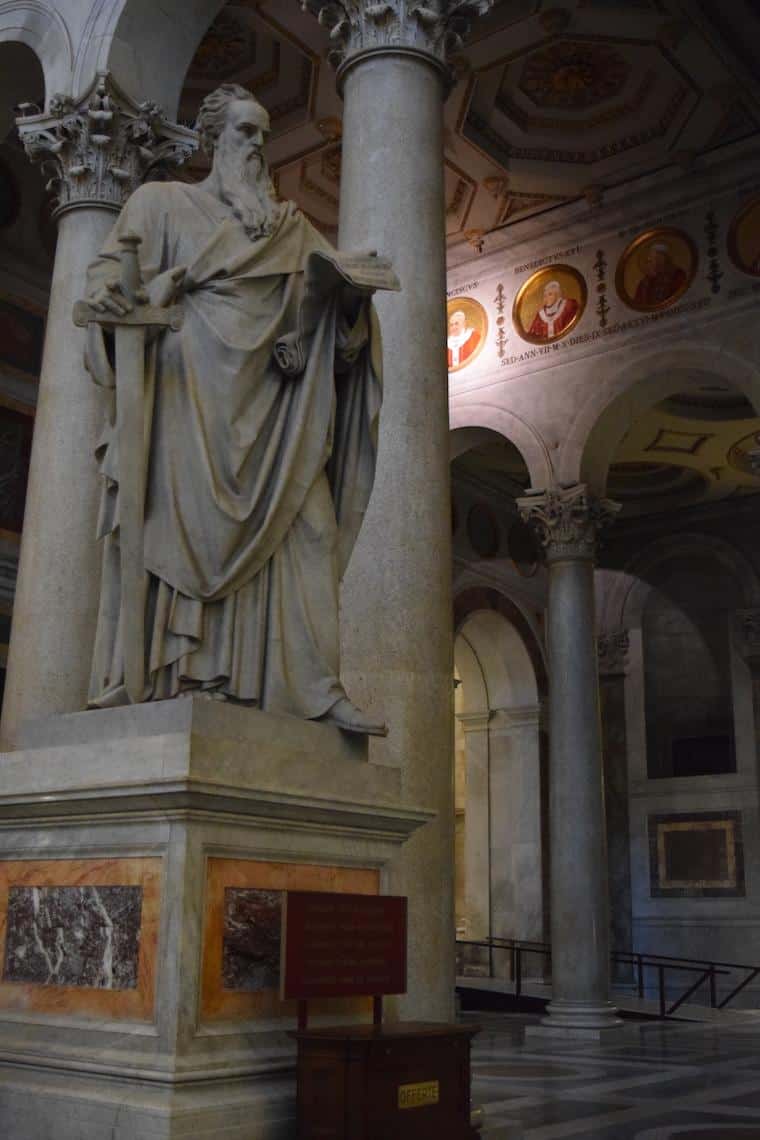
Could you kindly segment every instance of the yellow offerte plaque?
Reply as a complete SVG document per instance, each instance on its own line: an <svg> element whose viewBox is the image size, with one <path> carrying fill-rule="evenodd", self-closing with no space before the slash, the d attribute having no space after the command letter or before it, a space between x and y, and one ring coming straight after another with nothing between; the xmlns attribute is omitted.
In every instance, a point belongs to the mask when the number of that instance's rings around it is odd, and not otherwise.
<svg viewBox="0 0 760 1140"><path fill-rule="evenodd" d="M425 1082L401 1085L398 1089L398 1109L408 1109L435 1104L439 1103L439 1081Z"/></svg>

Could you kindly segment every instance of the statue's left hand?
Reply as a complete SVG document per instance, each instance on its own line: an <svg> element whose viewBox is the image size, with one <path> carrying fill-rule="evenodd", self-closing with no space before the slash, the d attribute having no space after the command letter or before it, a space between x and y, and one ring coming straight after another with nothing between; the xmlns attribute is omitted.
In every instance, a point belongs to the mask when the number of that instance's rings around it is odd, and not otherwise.
<svg viewBox="0 0 760 1140"><path fill-rule="evenodd" d="M170 305L176 300L186 276L186 267L179 266L161 274L152 281L148 290L150 303L161 307Z"/></svg>

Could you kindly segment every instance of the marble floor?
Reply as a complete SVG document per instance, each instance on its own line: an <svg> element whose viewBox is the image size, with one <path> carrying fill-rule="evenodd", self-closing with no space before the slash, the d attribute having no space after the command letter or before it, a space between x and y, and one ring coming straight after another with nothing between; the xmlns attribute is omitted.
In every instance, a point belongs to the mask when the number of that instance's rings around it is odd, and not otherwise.
<svg viewBox="0 0 760 1140"><path fill-rule="evenodd" d="M461 1020L482 1025L473 1050L473 1105L484 1108L483 1140L556 1140L590 1138L597 1140L743 1140L760 1139L760 1015L742 1015L719 1026L678 1022L627 1024L621 1040L603 1045L524 1040L524 1026L539 1019L512 1015L466 1013Z"/></svg>

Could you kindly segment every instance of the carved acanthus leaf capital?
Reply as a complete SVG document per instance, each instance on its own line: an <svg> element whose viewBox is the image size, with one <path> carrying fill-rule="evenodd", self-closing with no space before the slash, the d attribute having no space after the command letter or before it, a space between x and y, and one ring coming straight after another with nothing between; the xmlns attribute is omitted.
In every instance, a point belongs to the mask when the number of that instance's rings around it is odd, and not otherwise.
<svg viewBox="0 0 760 1140"><path fill-rule="evenodd" d="M554 489L540 494L519 499L517 503L522 518L532 527L544 549L549 562L570 559L595 559L598 530L612 522L620 509L620 505L608 499L599 499L590 494L585 484L578 484L571 487Z"/></svg>
<svg viewBox="0 0 760 1140"><path fill-rule="evenodd" d="M67 209L91 204L119 209L152 169L181 164L198 148L195 131L167 121L159 107L153 102L136 103L121 91L107 72L99 72L92 86L81 100L76 101L67 95L53 95L46 113L22 115L17 121L19 134L30 160L41 162L49 178L48 188L55 193L54 215L58 215Z"/></svg>
<svg viewBox="0 0 760 1140"><path fill-rule="evenodd" d="M469 34L473 21L491 10L496 0L346 0L301 0L302 9L316 17L329 32L331 45L328 57L332 65L339 69L354 57L372 50L405 49L419 52L432 57L446 67L452 54L460 50Z"/></svg>
<svg viewBox="0 0 760 1140"><path fill-rule="evenodd" d="M623 629L603 634L597 638L599 675L606 676L621 676L627 672L630 640L628 631Z"/></svg>
<svg viewBox="0 0 760 1140"><path fill-rule="evenodd" d="M739 653L749 666L754 676L760 676L760 608L737 610L734 616L735 645Z"/></svg>

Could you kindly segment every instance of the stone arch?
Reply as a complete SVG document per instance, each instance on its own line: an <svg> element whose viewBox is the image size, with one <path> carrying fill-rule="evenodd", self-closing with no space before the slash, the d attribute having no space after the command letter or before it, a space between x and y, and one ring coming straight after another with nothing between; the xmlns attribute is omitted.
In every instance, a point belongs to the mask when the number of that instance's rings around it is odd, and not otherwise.
<svg viewBox="0 0 760 1140"><path fill-rule="evenodd" d="M508 617L496 609L478 609L468 614L458 632L457 640L462 639L476 659L482 674L482 694L486 699L489 710L536 705L539 694L535 668L522 633Z"/></svg>
<svg viewBox="0 0 760 1140"><path fill-rule="evenodd" d="M0 0L0 43L20 43L32 50L41 66L45 83L46 98L57 92L66 92L70 90L73 61L74 57L70 33L64 20L56 8L45 0Z"/></svg>
<svg viewBox="0 0 760 1140"><path fill-rule="evenodd" d="M700 533L686 533L661 538L637 553L616 576L605 596L600 615L599 628L604 632L639 628L646 600L652 588L648 579L652 571L671 559L691 556L703 558L711 557L731 574L740 592L736 608L751 608L760 605L760 579L753 565L736 547L719 537Z"/></svg>
<svg viewBox="0 0 760 1140"><path fill-rule="evenodd" d="M560 483L567 485L585 481L595 494L604 494L610 462L618 445L633 422L654 404L679 391L684 391L717 378L738 388L753 404L760 415L760 377L756 365L741 355L710 343L696 344L689 342L639 355L630 365L605 378L582 407L569 431L562 448L558 468Z"/></svg>
<svg viewBox="0 0 760 1140"><path fill-rule="evenodd" d="M149 99L159 104L171 120L176 116L181 91L187 71L200 41L226 0L183 0L180 20L171 5L158 4L153 0L95 0L87 22L74 69L74 88L77 93L89 86L98 70L109 70L120 87L138 102Z"/></svg>
<svg viewBox="0 0 760 1140"><path fill-rule="evenodd" d="M480 611L496 613L504 617L520 637L522 650L528 655L535 678L539 696L544 696L548 689L546 661L543 646L532 623L521 609L509 598L495 589L480 587L469 587L457 594L454 601L454 634L459 633L470 616Z"/></svg>
<svg viewBox="0 0 760 1140"><path fill-rule="evenodd" d="M553 483L553 471L551 459L546 445L536 430L525 420L513 412L487 404L468 404L464 406L453 406L450 411L450 423L452 438L456 442L457 433L466 429L487 429L497 432L514 445L521 454L530 475L532 489L541 491Z"/></svg>
<svg viewBox="0 0 760 1140"><path fill-rule="evenodd" d="M469 938L481 939L490 935L534 940L543 937L544 912L543 844L545 799L541 757L539 680L527 642L536 640L517 609L495 591L471 590L460 596L454 659L460 684L455 697L457 752L457 906Z"/></svg>

